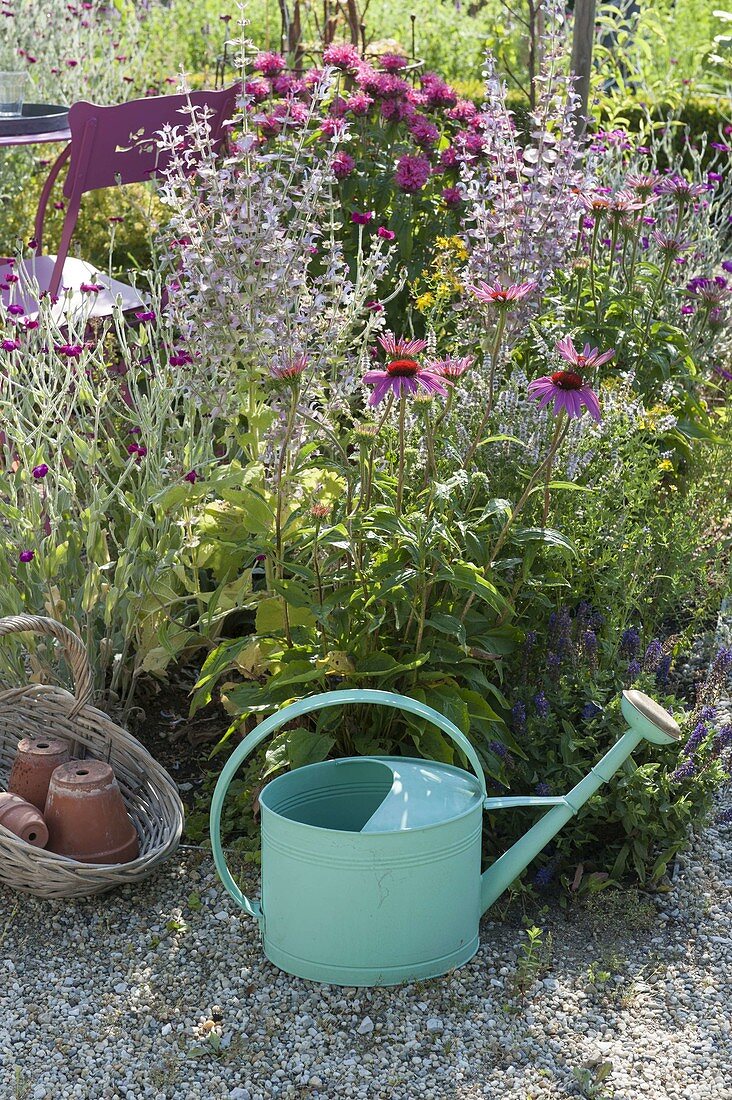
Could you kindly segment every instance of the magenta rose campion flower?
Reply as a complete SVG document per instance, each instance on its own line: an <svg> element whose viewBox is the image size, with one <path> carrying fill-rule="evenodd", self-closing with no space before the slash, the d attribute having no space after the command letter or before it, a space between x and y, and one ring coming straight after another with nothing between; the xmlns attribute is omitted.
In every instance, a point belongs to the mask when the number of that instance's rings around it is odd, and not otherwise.
<svg viewBox="0 0 732 1100"><path fill-rule="evenodd" d="M366 211L362 212L356 211L351 212L351 222L358 225L367 225L374 217L373 211Z"/></svg>
<svg viewBox="0 0 732 1100"><path fill-rule="evenodd" d="M37 480L41 480L45 478L49 471L49 467L46 463L42 463L32 468L32 477Z"/></svg>
<svg viewBox="0 0 732 1100"><path fill-rule="evenodd" d="M423 189L431 176L431 165L429 160L423 156L404 155L398 160L394 181L397 187L405 193L414 194Z"/></svg>

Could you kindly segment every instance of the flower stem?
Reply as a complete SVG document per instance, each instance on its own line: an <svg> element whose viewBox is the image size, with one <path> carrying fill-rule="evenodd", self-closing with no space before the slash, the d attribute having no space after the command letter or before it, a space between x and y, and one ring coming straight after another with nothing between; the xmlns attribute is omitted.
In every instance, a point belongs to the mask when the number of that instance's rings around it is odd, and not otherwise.
<svg viewBox="0 0 732 1100"><path fill-rule="evenodd" d="M507 313L506 309L501 309L499 315L494 341L490 354L491 362L488 400L476 434L464 457L462 465L466 469L474 456L481 440L482 435L492 410L497 366L507 318Z"/></svg>
<svg viewBox="0 0 732 1100"><path fill-rule="evenodd" d="M555 455L569 428L569 419L564 424L564 410L560 410L558 414L554 432L550 446L544 458L534 471L529 480L520 498L500 533L497 541L490 554L489 560L491 563L495 561L507 538L511 527L523 509L540 476L547 470L550 477Z"/></svg>
<svg viewBox="0 0 732 1100"><path fill-rule="evenodd" d="M397 496L396 501L396 515L400 517L402 510L404 479L405 451L405 426L406 398L404 392L401 391L399 401L399 432L398 447L399 451L398 462Z"/></svg>

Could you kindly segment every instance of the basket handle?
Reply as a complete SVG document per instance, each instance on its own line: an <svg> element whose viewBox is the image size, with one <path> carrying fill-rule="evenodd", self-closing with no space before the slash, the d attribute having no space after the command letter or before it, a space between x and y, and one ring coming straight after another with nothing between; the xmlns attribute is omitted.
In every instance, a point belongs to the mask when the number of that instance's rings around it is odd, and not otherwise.
<svg viewBox="0 0 732 1100"><path fill-rule="evenodd" d="M219 875L225 887L238 905L262 924L263 914L260 904L247 898L236 883L228 868L221 843L221 818L224 801L231 782L245 758L271 733L287 722L304 714L324 708L352 703L369 703L406 711L423 718L437 726L455 742L469 760L480 785L483 801L487 796L485 777L475 750L463 733L446 717L425 704L400 694L373 689L351 689L328 692L305 698L282 709L265 720L247 735L230 757L222 771L215 788L210 811L210 835L214 860Z"/></svg>
<svg viewBox="0 0 732 1100"><path fill-rule="evenodd" d="M74 717L86 706L90 704L93 696L93 676L86 649L82 641L74 632L52 618L33 615L19 615L0 618L0 638L16 633L31 632L52 637L57 640L63 649L64 657L72 673L76 702L69 716Z"/></svg>

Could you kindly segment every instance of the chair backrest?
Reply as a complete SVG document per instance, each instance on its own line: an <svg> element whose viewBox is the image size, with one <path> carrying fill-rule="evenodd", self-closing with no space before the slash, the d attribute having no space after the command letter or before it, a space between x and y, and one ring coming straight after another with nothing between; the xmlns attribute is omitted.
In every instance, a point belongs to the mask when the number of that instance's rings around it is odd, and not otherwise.
<svg viewBox="0 0 732 1100"><path fill-rule="evenodd" d="M195 118L202 118L205 109L209 143L214 153L219 152L227 137L226 122L232 118L240 86L236 84L218 91L204 91L135 100L112 106L99 106L83 101L75 103L69 110L70 145L58 159L43 189L36 217L35 234L37 253L41 254L45 213L52 186L62 164L68 159L69 166L63 189L68 202L55 265L48 289L52 296L57 294L61 286L64 265L78 217L82 196L87 192L117 185L148 181L164 172L172 154L159 148L159 134L166 127L179 128L184 147L193 107Z"/></svg>
<svg viewBox="0 0 732 1100"><path fill-rule="evenodd" d="M233 114L239 86L235 86L217 91L203 91L134 100L113 106L99 106L83 101L75 103L69 110L69 126L72 136L69 168L64 185L64 194L69 199L90 191L122 184L148 181L164 171L170 159L170 152L159 149L159 133L167 126L181 129L181 142L185 144L185 132L191 120L191 107L199 118L206 109L211 145L217 153L226 137L225 123Z"/></svg>

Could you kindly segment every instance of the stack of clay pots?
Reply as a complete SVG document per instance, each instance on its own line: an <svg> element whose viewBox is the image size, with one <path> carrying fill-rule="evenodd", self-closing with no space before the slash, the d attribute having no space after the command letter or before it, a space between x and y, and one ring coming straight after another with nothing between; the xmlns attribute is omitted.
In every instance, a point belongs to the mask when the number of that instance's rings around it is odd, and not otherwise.
<svg viewBox="0 0 732 1100"><path fill-rule="evenodd" d="M28 843L80 862L92 864L118 864L135 860L139 851L139 838L134 825L127 812L113 769L109 764L93 759L71 759L70 744L60 739L25 738L19 742L9 779L7 793L0 793L0 824Z"/></svg>

